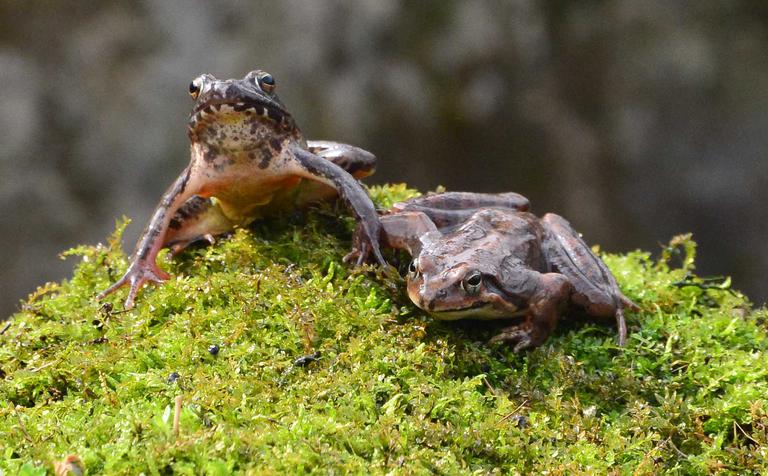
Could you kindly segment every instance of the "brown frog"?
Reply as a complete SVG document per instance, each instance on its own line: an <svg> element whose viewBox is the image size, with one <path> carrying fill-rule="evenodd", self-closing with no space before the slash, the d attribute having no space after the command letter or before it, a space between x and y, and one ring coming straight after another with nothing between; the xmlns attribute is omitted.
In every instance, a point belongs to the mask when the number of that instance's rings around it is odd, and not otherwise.
<svg viewBox="0 0 768 476"><path fill-rule="evenodd" d="M514 193L488 194L454 192L426 196L396 204L381 217L381 241L384 246L406 250L413 258L408 270L407 287L409 298L419 307L442 321L466 318L487 319L523 318L522 322L504 328L491 342L508 342L518 351L541 345L553 331L560 315L568 305L575 305L595 317L613 317L617 322L620 346L626 342L625 308L637 309L636 305L622 294L615 279L602 260L595 255L565 219L552 213L539 218L528 212L529 203L526 198ZM349 258L366 259L358 244Z"/></svg>
<svg viewBox="0 0 768 476"><path fill-rule="evenodd" d="M131 308L140 287L147 282L161 282L169 277L155 262L161 248L169 247L176 253L192 242L202 239L212 240L214 236L248 224L254 219L337 195L350 205L358 222L361 245L372 252L379 263L385 264L378 242L380 224L374 206L358 179L374 173L375 157L367 151L349 145L325 141L306 141L294 120L275 94L276 82L272 75L256 69L241 79L219 80L209 74L200 75L189 85L189 92L195 103L188 121L191 158L190 163L162 197L133 253L129 267L123 277L99 295L100 299L124 286L130 286L124 307Z"/></svg>

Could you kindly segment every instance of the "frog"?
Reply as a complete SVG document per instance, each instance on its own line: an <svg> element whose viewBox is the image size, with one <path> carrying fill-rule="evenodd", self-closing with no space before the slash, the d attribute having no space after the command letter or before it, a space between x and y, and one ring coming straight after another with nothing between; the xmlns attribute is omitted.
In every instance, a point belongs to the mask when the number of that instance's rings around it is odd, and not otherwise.
<svg viewBox="0 0 768 476"><path fill-rule="evenodd" d="M276 94L276 79L266 71L257 69L249 72L241 79L219 79L206 72L190 82L188 91L194 103L187 122L187 133L190 144L190 162L163 195L137 243L126 272L113 284L96 296L100 300L125 286L129 286L124 308L132 309L141 286L150 283L161 283L171 277L157 263L159 252L166 247L175 255L195 241L213 242L216 237L248 224L257 219L304 207L311 203L337 196L350 207L357 221L361 241L380 264L386 265L379 246L380 224L377 212L368 194L359 180L375 172L376 159L373 154L361 148L339 142L306 140L295 120Z"/></svg>
<svg viewBox="0 0 768 476"><path fill-rule="evenodd" d="M513 192L497 194L462 192L447 192L419 197L395 204L381 216L380 242L383 247L406 251L412 258L408 266L406 284L408 297L418 307L439 320L477 319L484 320L513 320L512 324L501 329L489 342L509 344L516 353L540 346L552 334L560 317L572 308L577 308L594 318L614 318L618 331L618 345L624 346L628 337L624 309L639 310L638 306L622 293L613 274L565 218L549 212L540 218L530 212L530 200ZM357 242L347 259L367 260L364 247Z"/></svg>

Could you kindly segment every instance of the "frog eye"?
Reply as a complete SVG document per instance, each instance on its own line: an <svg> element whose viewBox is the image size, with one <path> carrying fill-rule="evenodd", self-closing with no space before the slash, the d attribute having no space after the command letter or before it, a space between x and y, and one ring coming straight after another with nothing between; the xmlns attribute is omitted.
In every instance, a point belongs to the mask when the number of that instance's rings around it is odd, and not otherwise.
<svg viewBox="0 0 768 476"><path fill-rule="evenodd" d="M464 278L461 283L462 288L468 295L473 295L478 293L483 280L482 275L479 271L470 271Z"/></svg>
<svg viewBox="0 0 768 476"><path fill-rule="evenodd" d="M260 86L265 92L269 93L273 91L275 87L275 80L270 74L266 74L259 79Z"/></svg>
<svg viewBox="0 0 768 476"><path fill-rule="evenodd" d="M418 267L419 267L418 258L414 258L410 263L408 269L408 273L410 277L414 278L418 276L419 272Z"/></svg>
<svg viewBox="0 0 768 476"><path fill-rule="evenodd" d="M194 99L197 99L201 89L201 84L202 82L201 78L198 77L191 82L189 86L189 92L190 96Z"/></svg>

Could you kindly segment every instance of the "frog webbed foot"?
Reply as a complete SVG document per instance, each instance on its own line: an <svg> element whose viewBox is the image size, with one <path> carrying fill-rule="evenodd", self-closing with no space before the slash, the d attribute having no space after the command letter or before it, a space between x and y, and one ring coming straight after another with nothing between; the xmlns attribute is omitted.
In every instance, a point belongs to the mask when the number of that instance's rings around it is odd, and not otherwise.
<svg viewBox="0 0 768 476"><path fill-rule="evenodd" d="M370 246L362 237L362 232L358 225L353 235L353 242L352 249L341 259L345 263L353 263L357 266L360 266L370 260L371 252Z"/></svg>
<svg viewBox="0 0 768 476"><path fill-rule="evenodd" d="M373 254L371 245L359 236L357 230L353 237L353 245L351 251L342 258L343 263L352 264L359 267L366 263L370 263L374 261L372 258ZM388 263L386 263L380 268L384 275L392 279L399 279L400 275L396 267Z"/></svg>
<svg viewBox="0 0 768 476"><path fill-rule="evenodd" d="M530 326L523 324L506 328L496 335L491 338L488 342L490 344L503 343L513 345L513 351L517 353L530 348L538 346L541 343L535 344L532 338Z"/></svg>
<svg viewBox="0 0 768 476"><path fill-rule="evenodd" d="M358 230L356 234L360 243L365 243L370 250L365 253L370 253L378 263L384 266L388 264L381 254L379 239L381 232L381 226L377 212L368 194L358 181L346 171L337 165L306 150L294 148L291 152L298 168L294 172L299 176L331 186L337 190L341 199L350 206L358 222Z"/></svg>
<svg viewBox="0 0 768 476"><path fill-rule="evenodd" d="M523 350L537 347L547 340L555 328L557 323L560 305L562 301L562 295L551 299L533 300L530 304L524 322L507 327L489 340L490 344L502 342L513 345L513 351L517 353ZM568 288L567 282L563 281L563 290ZM561 295L563 291L558 291Z"/></svg>
<svg viewBox="0 0 768 476"><path fill-rule="evenodd" d="M129 286L128 294L124 303L124 307L126 310L134 307L136 297L140 288L146 283L151 282L156 283L160 283L168 279L170 275L161 269L152 261L137 260L133 261L123 276L115 283L108 288L97 295L97 299L101 300L124 286Z"/></svg>

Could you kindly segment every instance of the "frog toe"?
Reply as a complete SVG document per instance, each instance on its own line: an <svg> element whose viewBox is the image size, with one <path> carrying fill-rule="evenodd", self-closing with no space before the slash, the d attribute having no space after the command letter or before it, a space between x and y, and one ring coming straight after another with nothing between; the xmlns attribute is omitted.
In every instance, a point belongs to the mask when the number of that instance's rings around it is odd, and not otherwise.
<svg viewBox="0 0 768 476"><path fill-rule="evenodd" d="M622 294L620 297L620 300L624 308L629 309L632 311L636 312L641 310L640 306Z"/></svg>
<svg viewBox="0 0 768 476"><path fill-rule="evenodd" d="M136 298L139 290L147 282L160 283L170 278L170 275L155 265L150 265L144 266L133 264L118 281L97 295L97 300L101 300L124 286L129 285L129 290L123 307L127 310L134 307Z"/></svg>
<svg viewBox="0 0 768 476"><path fill-rule="evenodd" d="M618 345L622 347L625 345L626 341L627 333L627 329L623 310L620 306L615 312L616 322L618 330Z"/></svg>
<svg viewBox="0 0 768 476"><path fill-rule="evenodd" d="M362 266L367 260L369 256L369 252L367 244L363 242L358 244L353 247L353 249L342 258L342 261L347 264L352 263L356 266Z"/></svg>
<svg viewBox="0 0 768 476"><path fill-rule="evenodd" d="M378 264L385 266L388 264L382 255L378 238L380 231L378 225L373 232L365 224L361 227L363 231L360 242L360 247L361 251L358 260L358 267L372 255Z"/></svg>
<svg viewBox="0 0 768 476"><path fill-rule="evenodd" d="M521 328L518 326L515 327L502 330L503 331L489 339L489 344L503 343L506 344L513 344L513 351L517 353L529 348L535 347L534 341L531 337L529 330Z"/></svg>

